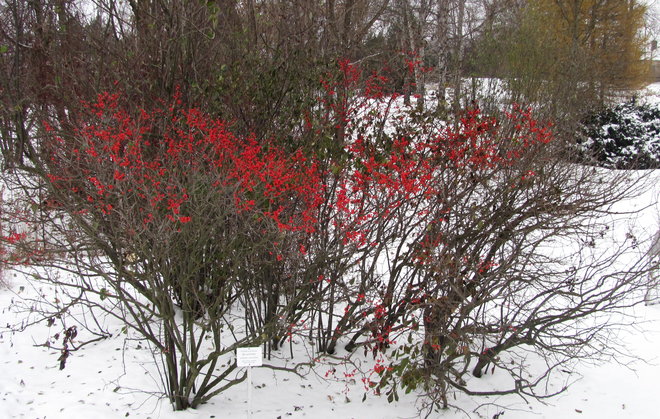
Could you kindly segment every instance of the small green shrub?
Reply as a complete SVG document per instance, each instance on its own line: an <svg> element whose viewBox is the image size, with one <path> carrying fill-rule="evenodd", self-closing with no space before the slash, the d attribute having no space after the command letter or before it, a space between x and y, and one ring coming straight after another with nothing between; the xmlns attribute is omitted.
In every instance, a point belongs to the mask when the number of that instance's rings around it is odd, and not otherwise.
<svg viewBox="0 0 660 419"><path fill-rule="evenodd" d="M591 114L585 118L578 136L577 146L582 160L605 167L623 169L651 169L660 168L660 109L657 105L639 104L633 100L611 107L607 107Z"/></svg>

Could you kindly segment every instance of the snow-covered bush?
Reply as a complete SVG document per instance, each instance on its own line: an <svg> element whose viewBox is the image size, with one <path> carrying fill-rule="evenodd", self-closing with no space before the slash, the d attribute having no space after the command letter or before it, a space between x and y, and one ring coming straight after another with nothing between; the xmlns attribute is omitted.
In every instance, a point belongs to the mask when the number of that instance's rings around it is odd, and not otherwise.
<svg viewBox="0 0 660 419"><path fill-rule="evenodd" d="M583 159L605 167L623 169L648 169L660 167L660 109L657 105L639 104L633 100L628 102L605 108L588 116L585 120L578 135L578 148Z"/></svg>

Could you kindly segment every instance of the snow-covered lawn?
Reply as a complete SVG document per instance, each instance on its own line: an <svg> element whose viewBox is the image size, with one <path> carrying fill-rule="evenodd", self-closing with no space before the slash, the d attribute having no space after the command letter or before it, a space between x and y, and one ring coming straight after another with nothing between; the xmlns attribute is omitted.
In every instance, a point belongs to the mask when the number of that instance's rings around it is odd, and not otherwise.
<svg viewBox="0 0 660 419"><path fill-rule="evenodd" d="M0 290L0 418L91 418L100 419L124 417L145 418L246 418L247 382L235 386L199 409L173 413L167 401L159 398L160 384L149 349L140 340L132 340L122 333L120 324L109 325L113 337L87 346L71 355L64 370L59 369L58 352L41 346L55 332L42 323L18 333L8 331L7 326L20 324L24 314L18 315L8 310L12 303L32 291L28 279L10 271L3 274L9 287ZM565 393L543 404L530 400L529 404L517 396L483 398L475 400L459 394L452 403L479 418L473 411L481 403L485 403L477 412L488 419L507 408L504 418L648 418L657 417L657 398L660 394L657 382L660 372L660 305L639 305L635 314L638 319L636 328L623 329L618 337L623 344L621 357L603 365L581 365L567 377L575 383ZM370 364L370 357L357 356L355 365L331 360L318 364L314 371L306 371L303 379L291 374L257 367L253 371L253 415L254 419L269 418L414 418L419 416L415 394L403 395L398 403L388 404L385 398L370 394L363 403L364 390L357 367ZM633 201L625 203L626 208L641 208L651 204L637 219L628 221L641 233L651 233L658 226L660 183L654 182L655 186ZM455 408L439 413L433 413L431 417L468 417ZM302 354L307 349L301 340L293 343L293 352ZM485 376L484 380L499 380L496 369L494 374ZM631 362L631 356L649 361ZM652 176L660 181L660 170ZM86 336L79 332L79 340Z"/></svg>

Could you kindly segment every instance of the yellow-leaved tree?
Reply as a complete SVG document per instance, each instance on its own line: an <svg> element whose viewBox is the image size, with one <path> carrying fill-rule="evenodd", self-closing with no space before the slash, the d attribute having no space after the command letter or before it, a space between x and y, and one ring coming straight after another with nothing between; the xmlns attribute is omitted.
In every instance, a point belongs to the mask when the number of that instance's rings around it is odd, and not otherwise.
<svg viewBox="0 0 660 419"><path fill-rule="evenodd" d="M547 43L551 45L556 54L556 70L564 73L568 82L574 86L581 81L591 83L602 92L608 88L634 88L644 81L646 75L641 62L644 41L640 33L644 23L645 6L635 0L530 0L528 12L536 19Z"/></svg>
<svg viewBox="0 0 660 419"><path fill-rule="evenodd" d="M613 92L640 87L648 78L648 67L642 60L644 40L642 33L646 8L639 0L527 0L502 23L493 26L484 43L482 57L488 57L488 53L496 52L497 60L490 58L485 65L494 68L498 75L509 80L516 101L543 104L553 117L562 121L562 127L569 135L583 112L605 102Z"/></svg>

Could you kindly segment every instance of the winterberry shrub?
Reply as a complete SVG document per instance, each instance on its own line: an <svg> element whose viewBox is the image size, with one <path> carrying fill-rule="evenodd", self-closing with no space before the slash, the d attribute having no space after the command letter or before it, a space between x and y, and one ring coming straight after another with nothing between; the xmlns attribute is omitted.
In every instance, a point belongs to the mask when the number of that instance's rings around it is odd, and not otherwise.
<svg viewBox="0 0 660 419"><path fill-rule="evenodd" d="M646 286L649 264L637 255L626 269L616 264L617 257L639 246L633 234L601 253L593 251L610 227L590 218L594 212L607 213L610 205L634 190L623 173L608 175L606 183L597 169L566 163L554 138L552 124L536 119L531 108L513 105L505 112L485 114L476 106L447 119L439 119L433 109L423 112L403 107L395 95L384 95L377 100L351 86L359 79L358 70L342 62L342 76L324 86L332 99L324 104L326 122L337 130L335 151L326 162L328 191L322 218L325 228L320 235L311 237L310 257L334 255L314 265L322 269L318 286L325 290L312 324L318 324L318 349L335 354L338 342L348 340L345 350L362 349L380 361L366 378L366 389L396 401L398 389L421 392L430 406L447 406L451 390L479 396L514 393L544 397L552 394L540 391L561 365L582 357L597 357L595 341L606 346L607 324L596 321L585 327L585 319L602 319L622 306L638 303L632 296ZM516 386L483 391L470 382L493 368L510 376ZM534 374L523 364L529 351L547 361L548 369ZM555 246L572 250L573 254L558 257L547 250Z"/></svg>
<svg viewBox="0 0 660 419"><path fill-rule="evenodd" d="M35 188L45 185L63 217L43 219L62 250L51 264L79 274L73 289L91 296L83 300L118 317L150 343L163 366L163 388L177 410L196 406L246 377L228 358L236 346L263 345L267 354L281 349L284 342L302 337L316 341L315 351L328 354L361 349L379 361L365 378L365 387L395 400L400 389L422 392L432 406L447 406L449 391L480 395L515 393L541 396L551 374L575 358L607 354L605 313L632 304L628 298L644 286L649 265L636 258L632 265L616 265L617 257L639 244L632 234L601 257L594 249L606 235L605 225L589 219L595 210L607 214L609 205L634 190L618 173L604 181L598 169L570 164L559 154L551 124L537 119L530 108L513 104L505 111L486 114L476 105L443 119L435 111L406 108L383 73L364 74L348 60L339 60L336 71L320 78L317 102L296 123L296 140L235 135L230 123L212 117L174 97L143 110L120 93L102 93L63 125L55 118L44 122L44 140L35 163ZM515 386L489 391L475 389L469 376L482 377L492 364L510 377ZM529 371L523 349L547 361L546 371ZM53 276L46 279L62 286L72 285Z"/></svg>
<svg viewBox="0 0 660 419"><path fill-rule="evenodd" d="M87 252L80 245L70 244L76 259L85 259L85 269L102 279L101 286L84 285L85 292L99 294L104 301L114 299L126 307L126 322L148 340L165 362L165 389L176 409L199 405L218 391L245 378L232 373L237 366L229 364L219 376L215 375L221 356L232 352L237 345L260 345L279 332L283 312L309 298L309 288L294 282L300 277L288 274L305 254L306 237L316 232L319 207L323 201L324 186L317 163L300 152L287 153L272 142L234 135L227 123L214 119L195 108L185 108L177 97L150 109L133 109L121 94L102 93L77 116L80 124L67 132L45 123L47 138L43 146L43 171L52 195L63 204L71 227L95 252ZM244 329L225 343L219 340L228 326L225 317L238 304L248 315ZM198 343L212 338L214 349L203 353Z"/></svg>

